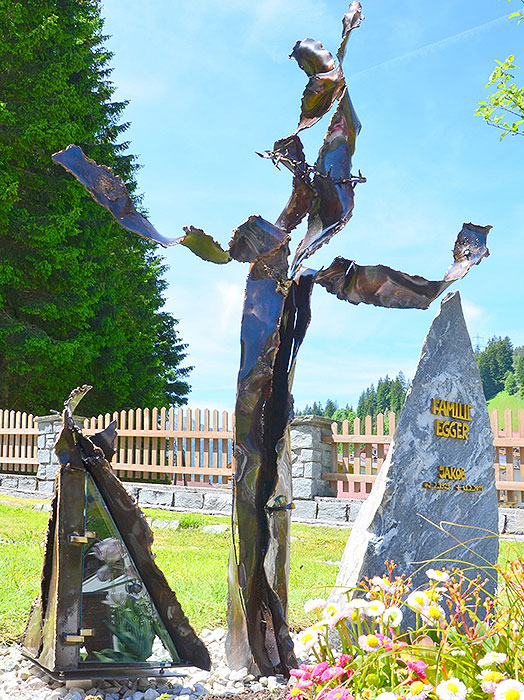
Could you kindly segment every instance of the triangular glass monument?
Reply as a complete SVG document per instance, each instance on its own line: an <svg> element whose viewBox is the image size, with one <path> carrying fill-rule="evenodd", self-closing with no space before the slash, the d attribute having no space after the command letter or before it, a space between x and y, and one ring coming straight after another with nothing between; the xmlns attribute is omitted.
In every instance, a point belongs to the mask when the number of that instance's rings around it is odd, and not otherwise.
<svg viewBox="0 0 524 700"><path fill-rule="evenodd" d="M64 427L55 447L60 463L48 528L40 595L31 612L24 640L24 654L54 677L62 679L173 675L179 665L194 665L207 669L211 668L208 652L189 624L174 593L156 565L151 551L152 535L143 515L109 466L115 434L114 424L88 439L73 422L73 410L89 387L83 387L73 391L65 405Z"/></svg>

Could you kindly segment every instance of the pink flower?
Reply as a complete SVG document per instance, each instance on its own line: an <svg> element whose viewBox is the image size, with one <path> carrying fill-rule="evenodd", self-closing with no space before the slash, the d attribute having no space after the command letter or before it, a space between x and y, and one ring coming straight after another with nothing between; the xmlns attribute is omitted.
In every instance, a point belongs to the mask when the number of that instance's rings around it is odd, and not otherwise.
<svg viewBox="0 0 524 700"><path fill-rule="evenodd" d="M347 666L351 663L352 659L351 655L347 654L341 654L338 660L335 665L338 666L343 667L343 668Z"/></svg>
<svg viewBox="0 0 524 700"><path fill-rule="evenodd" d="M340 686L330 691L326 694L325 700L355 700L353 696L351 696L349 690Z"/></svg>
<svg viewBox="0 0 524 700"><path fill-rule="evenodd" d="M377 633L375 636L376 636L380 643L382 647L389 651L391 651L393 647L393 640L385 635Z"/></svg>
<svg viewBox="0 0 524 700"><path fill-rule="evenodd" d="M320 663L315 666L311 667L310 672L311 676L310 677L317 681L320 681L322 675L327 668L329 668L329 662L325 661Z"/></svg>
<svg viewBox="0 0 524 700"><path fill-rule="evenodd" d="M298 682L295 687L296 687L300 689L305 689L309 688L313 686L313 681L309 679L301 678Z"/></svg>
<svg viewBox="0 0 524 700"><path fill-rule="evenodd" d="M310 678L310 667L306 665L302 664L299 669L290 669L289 672L290 675L300 679Z"/></svg>
<svg viewBox="0 0 524 700"><path fill-rule="evenodd" d="M428 665L420 660L416 660L414 661L408 661L407 664L408 669L412 670L421 680L426 678L425 670Z"/></svg>
<svg viewBox="0 0 524 700"><path fill-rule="evenodd" d="M331 680L345 674L344 669L338 666L332 666L334 667L329 667L323 672L320 680L323 682L331 681Z"/></svg>

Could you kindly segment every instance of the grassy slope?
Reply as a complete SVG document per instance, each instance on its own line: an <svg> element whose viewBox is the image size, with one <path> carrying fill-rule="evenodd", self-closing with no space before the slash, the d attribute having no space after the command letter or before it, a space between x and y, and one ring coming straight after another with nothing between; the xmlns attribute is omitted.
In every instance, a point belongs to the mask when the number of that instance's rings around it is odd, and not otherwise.
<svg viewBox="0 0 524 700"><path fill-rule="evenodd" d="M512 409L513 431L518 430L518 418L517 413L519 409L524 409L524 398L517 395L509 395L506 391L501 391L494 397L487 402L489 413L493 409L498 409L498 417L499 429L504 429L504 411L507 409Z"/></svg>

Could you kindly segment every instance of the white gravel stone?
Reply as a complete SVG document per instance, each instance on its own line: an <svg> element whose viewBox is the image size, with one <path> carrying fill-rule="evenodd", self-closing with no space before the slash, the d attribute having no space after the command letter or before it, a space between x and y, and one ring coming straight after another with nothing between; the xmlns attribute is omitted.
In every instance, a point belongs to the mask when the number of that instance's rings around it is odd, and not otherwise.
<svg viewBox="0 0 524 700"><path fill-rule="evenodd" d="M97 695L105 700L156 700L162 695L173 700L205 700L206 695L211 693L223 696L235 696L248 690L257 692L266 688L276 689L285 685L285 680L273 677L263 678L261 683L245 668L236 670L229 669L226 663L224 642L226 634L225 629L204 630L202 635L212 659L212 672L192 667L180 667L180 677L166 678L147 678L100 681L70 681L66 684L50 680L47 674L22 657L18 646L0 647L0 700L85 700L86 695Z"/></svg>
<svg viewBox="0 0 524 700"><path fill-rule="evenodd" d="M144 692L144 700L156 700L160 695L160 693L155 689L151 687Z"/></svg>
<svg viewBox="0 0 524 700"><path fill-rule="evenodd" d="M267 679L267 686L269 690L273 691L280 687L280 685L276 677L274 676L269 676Z"/></svg>
<svg viewBox="0 0 524 700"><path fill-rule="evenodd" d="M76 691L69 691L65 697L65 700L83 700L83 696L80 692Z"/></svg>

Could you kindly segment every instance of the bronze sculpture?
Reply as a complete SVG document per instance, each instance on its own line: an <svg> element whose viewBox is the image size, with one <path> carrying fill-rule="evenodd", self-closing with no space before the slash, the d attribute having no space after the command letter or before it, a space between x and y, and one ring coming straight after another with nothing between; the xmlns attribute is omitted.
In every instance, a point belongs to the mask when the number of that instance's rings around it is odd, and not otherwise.
<svg viewBox="0 0 524 700"><path fill-rule="evenodd" d="M297 129L289 136L276 141L272 150L262 154L293 172L292 195L274 225L259 216L251 216L235 230L227 251L202 230L190 226L180 238L166 239L135 208L122 183L109 170L87 159L76 145L54 155L54 160L72 173L101 205L106 207L124 227L162 245L183 244L204 260L220 264L235 260L250 263L241 326L241 361L237 386L232 550L229 571L229 630L227 645L229 665L238 668L246 666L264 676L277 672L286 674L296 663L287 623L287 586L289 563L289 533L292 498L288 428L293 412L291 388L297 354L310 320L310 294L316 282L339 298L357 304L361 302L393 308L425 308L455 280L461 278L488 253L485 240L491 227L464 224L454 247L454 261L442 281L430 281L382 266L359 266L353 261L338 256L328 268L318 271L304 267L303 262L344 227L353 213L355 184L365 182L361 174L351 175L351 163L360 124L350 99L341 66L350 32L362 23L361 3L353 1L344 17L342 39L335 58L319 42L309 39L297 42L291 55L308 76ZM337 103L317 160L313 166L306 161L299 133L321 119ZM288 265L290 233L308 215L307 232Z"/></svg>

